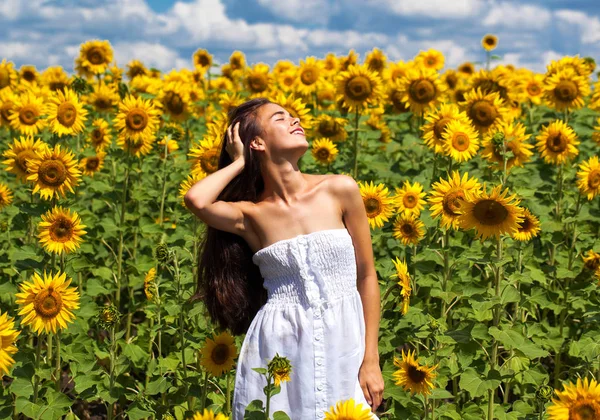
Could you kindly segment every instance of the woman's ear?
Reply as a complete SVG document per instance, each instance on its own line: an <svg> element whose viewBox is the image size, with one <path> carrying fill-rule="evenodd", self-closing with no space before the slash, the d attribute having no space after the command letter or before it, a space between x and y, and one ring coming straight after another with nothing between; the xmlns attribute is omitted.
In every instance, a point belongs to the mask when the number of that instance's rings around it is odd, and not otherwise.
<svg viewBox="0 0 600 420"><path fill-rule="evenodd" d="M249 145L249 147L254 149L257 150L263 150L264 148L264 141L259 137L261 136L255 136L251 141Z"/></svg>

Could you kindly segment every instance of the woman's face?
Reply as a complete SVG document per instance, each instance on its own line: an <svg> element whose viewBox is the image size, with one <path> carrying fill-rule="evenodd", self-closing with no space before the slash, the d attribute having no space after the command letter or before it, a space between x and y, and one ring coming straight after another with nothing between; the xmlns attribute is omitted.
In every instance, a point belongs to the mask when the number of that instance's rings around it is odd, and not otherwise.
<svg viewBox="0 0 600 420"><path fill-rule="evenodd" d="M263 131L260 137L266 145L266 147L272 152L276 150L291 150L302 149L302 154L308 148L308 144L304 130L301 126L299 118L294 117L285 109L278 104L268 103L259 108L257 115Z"/></svg>

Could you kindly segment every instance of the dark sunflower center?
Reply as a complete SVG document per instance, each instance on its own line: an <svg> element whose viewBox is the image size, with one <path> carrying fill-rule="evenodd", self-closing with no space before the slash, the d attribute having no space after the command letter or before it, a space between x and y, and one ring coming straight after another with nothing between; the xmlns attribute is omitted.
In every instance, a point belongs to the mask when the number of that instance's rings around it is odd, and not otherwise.
<svg viewBox="0 0 600 420"><path fill-rule="evenodd" d="M24 105L19 112L19 119L22 125L35 125L39 116L38 110L35 106L31 105Z"/></svg>
<svg viewBox="0 0 600 420"><path fill-rule="evenodd" d="M415 366L410 366L408 367L407 372L408 376L413 384L422 384L426 377L426 373Z"/></svg>
<svg viewBox="0 0 600 420"><path fill-rule="evenodd" d="M494 38L490 37L486 37L485 41L484 41L486 45L490 46L494 46L496 43Z"/></svg>
<svg viewBox="0 0 600 420"><path fill-rule="evenodd" d="M36 78L36 76L34 72L29 70L25 70L22 74L22 78L30 82L34 81Z"/></svg>
<svg viewBox="0 0 600 420"><path fill-rule="evenodd" d="M0 89L2 89L10 85L10 76L9 72L6 68L2 68L1 70L0 68Z"/></svg>
<svg viewBox="0 0 600 420"><path fill-rule="evenodd" d="M257 75L253 75L249 76L248 80L250 89L254 92L262 92L268 88L268 81L265 75L261 74L255 74Z"/></svg>
<svg viewBox="0 0 600 420"><path fill-rule="evenodd" d="M102 319L106 322L112 322L115 320L115 316L113 312L106 310L102 312Z"/></svg>
<svg viewBox="0 0 600 420"><path fill-rule="evenodd" d="M218 167L218 155L213 151L209 151L204 154L204 155L201 161L201 163L203 170L207 173L212 173L216 171Z"/></svg>
<svg viewBox="0 0 600 420"><path fill-rule="evenodd" d="M395 110L403 112L403 111L407 109L405 104L402 100L403 95L401 91L394 89L391 93L389 97L393 105Z"/></svg>
<svg viewBox="0 0 600 420"><path fill-rule="evenodd" d="M416 206L418 201L416 197L413 193L405 193L403 197L403 205L407 208L412 208Z"/></svg>
<svg viewBox="0 0 600 420"><path fill-rule="evenodd" d="M458 78L454 73L450 73L446 78L446 82L448 86L450 89L454 89L458 83Z"/></svg>
<svg viewBox="0 0 600 420"><path fill-rule="evenodd" d="M92 141L94 144L98 144L102 142L104 138L104 134L103 130L99 129L100 128L95 128L91 133L91 137Z"/></svg>
<svg viewBox="0 0 600 420"><path fill-rule="evenodd" d="M507 209L500 203L494 200L484 199L475 204L473 210L473 214L478 223L488 226L496 226L505 221L509 213Z"/></svg>
<svg viewBox="0 0 600 420"><path fill-rule="evenodd" d="M555 153L559 153L564 152L567 148L567 141L563 133L559 132L554 134L549 135L546 141L546 145L551 151Z"/></svg>
<svg viewBox="0 0 600 420"><path fill-rule="evenodd" d="M600 417L600 404L594 401L591 401L587 398L580 402L576 402L569 410L569 420L598 420Z"/></svg>
<svg viewBox="0 0 600 420"><path fill-rule="evenodd" d="M409 88L409 94L414 101L421 104L426 104L430 102L435 98L436 92L436 88L434 84L430 81L426 79L421 79L412 82Z"/></svg>
<svg viewBox="0 0 600 420"><path fill-rule="evenodd" d="M34 151L30 149L26 149L18 153L15 159L15 162L17 166L18 166L20 170L26 173L27 171L27 159L32 159L36 158L36 155Z"/></svg>
<svg viewBox="0 0 600 420"><path fill-rule="evenodd" d="M60 104L57 110L57 119L61 125L67 127L71 127L75 123L77 115L77 109L72 103L68 102L63 102L65 103Z"/></svg>
<svg viewBox="0 0 600 420"><path fill-rule="evenodd" d="M596 169L591 171L588 175L588 186L592 189L597 189L600 185L600 170Z"/></svg>
<svg viewBox="0 0 600 420"><path fill-rule="evenodd" d="M209 67L211 64L210 58L206 55L205 54L201 54L197 56L197 63L202 67Z"/></svg>
<svg viewBox="0 0 600 420"><path fill-rule="evenodd" d="M233 69L240 69L242 66L241 60L239 58L235 57L230 60L230 64Z"/></svg>
<svg viewBox="0 0 600 420"><path fill-rule="evenodd" d="M229 356L229 347L225 344L217 344L214 348L211 353L211 356L212 362L218 365L222 365L223 364L228 360Z"/></svg>
<svg viewBox="0 0 600 420"><path fill-rule="evenodd" d="M53 81L49 83L49 86L52 91L58 91L60 90L63 91L67 84L65 82L61 81Z"/></svg>
<svg viewBox="0 0 600 420"><path fill-rule="evenodd" d="M67 177L67 171L64 164L61 160L55 159L47 159L40 164L38 174L40 181L44 184L48 186L52 186L57 187L62 185L65 181Z"/></svg>
<svg viewBox="0 0 600 420"><path fill-rule="evenodd" d="M148 123L148 116L146 112L142 109L139 108L135 108L130 111L126 117L126 124L129 129L133 131L143 131L146 127Z"/></svg>
<svg viewBox="0 0 600 420"><path fill-rule="evenodd" d="M365 207L368 214L372 215L379 214L380 210L380 201L375 198L368 198L365 202Z"/></svg>
<svg viewBox="0 0 600 420"><path fill-rule="evenodd" d="M73 235L73 226L72 222L68 219L64 217L58 217L52 224L49 229L50 236L54 241L61 242L65 242L71 239Z"/></svg>
<svg viewBox="0 0 600 420"><path fill-rule="evenodd" d="M463 64L465 65L461 65L458 70L463 73L467 74L471 74L474 73L474 69L472 65L468 64Z"/></svg>
<svg viewBox="0 0 600 420"><path fill-rule="evenodd" d="M521 232L526 232L530 231L533 226L529 217L525 217L521 223L519 223L519 228L517 229Z"/></svg>
<svg viewBox="0 0 600 420"><path fill-rule="evenodd" d="M444 197L442 203L443 208L446 215L456 216L460 214L459 212L464 202L464 198L465 196L463 190L455 190L447 193Z"/></svg>
<svg viewBox="0 0 600 420"><path fill-rule="evenodd" d="M455 150L457 150L461 152L466 150L469 148L470 142L468 135L464 133L460 132L456 133L455 133L452 139L452 145Z"/></svg>
<svg viewBox="0 0 600 420"><path fill-rule="evenodd" d="M345 93L348 98L355 101L362 102L368 99L372 92L372 88L371 81L367 77L358 75L360 76L355 76L348 80L345 87Z"/></svg>
<svg viewBox="0 0 600 420"><path fill-rule="evenodd" d="M12 102L7 101L0 106L0 115L3 121L9 122L9 116L10 116L12 112L13 104Z"/></svg>
<svg viewBox="0 0 600 420"><path fill-rule="evenodd" d="M317 154L320 159L324 160L329 158L330 157L330 153L328 149L324 148L322 148L318 150Z"/></svg>
<svg viewBox="0 0 600 420"><path fill-rule="evenodd" d="M400 229L404 236L412 236L415 231L413 225L410 223L406 223L402 224Z"/></svg>
<svg viewBox="0 0 600 420"><path fill-rule="evenodd" d="M532 96L539 96L542 92L541 86L539 84L535 83L529 83L527 86L527 92Z"/></svg>
<svg viewBox="0 0 600 420"><path fill-rule="evenodd" d="M338 125L335 121L329 120L324 120L319 123L318 130L320 135L324 137L329 138L335 136L339 131L339 123Z"/></svg>
<svg viewBox="0 0 600 420"><path fill-rule="evenodd" d="M145 73L145 71L143 67L139 66L134 66L130 68L129 73L129 74L132 80L134 78L137 76L146 74Z"/></svg>
<svg viewBox="0 0 600 420"><path fill-rule="evenodd" d="M485 100L477 100L471 107L469 111L469 117L474 121L476 125L484 127L488 127L493 124L497 117L498 117L498 113L495 107L489 102Z"/></svg>
<svg viewBox="0 0 600 420"><path fill-rule="evenodd" d="M100 65L104 63L106 61L104 53L102 49L98 48L91 48L87 53L87 58L89 62L95 65Z"/></svg>
<svg viewBox="0 0 600 420"><path fill-rule="evenodd" d="M375 71L380 72L384 67L384 61L379 58L372 58L369 62L369 66L368 64L369 69Z"/></svg>
<svg viewBox="0 0 600 420"><path fill-rule="evenodd" d="M447 125L452 119L447 117L444 117L439 120L435 122L433 128L434 134L437 139L441 139L445 129Z"/></svg>
<svg viewBox="0 0 600 420"><path fill-rule="evenodd" d="M165 98L165 102L168 109L171 113L175 115L182 115L185 109L185 104L181 97L178 93L170 91L166 94Z"/></svg>
<svg viewBox="0 0 600 420"><path fill-rule="evenodd" d="M562 102L571 102L578 97L578 89L576 84L572 81L566 80L561 80L554 89L554 93L557 99Z"/></svg>
<svg viewBox="0 0 600 420"><path fill-rule="evenodd" d="M41 291L34 297L34 309L38 316L41 316L42 318L51 319L57 316L60 312L63 306L62 301L60 294L55 291L51 288Z"/></svg>
<svg viewBox="0 0 600 420"><path fill-rule="evenodd" d="M89 171L93 171L97 170L99 166L99 162L100 162L98 157L91 157L87 159L86 164L86 169Z"/></svg>
<svg viewBox="0 0 600 420"><path fill-rule="evenodd" d="M95 105L96 109L102 111L111 109L112 105L112 101L109 98L105 97L98 97L94 102L94 107Z"/></svg>
<svg viewBox="0 0 600 420"><path fill-rule="evenodd" d="M311 85L315 83L318 79L319 74L318 69L314 68L308 68L301 72L300 78L303 84L307 85Z"/></svg>

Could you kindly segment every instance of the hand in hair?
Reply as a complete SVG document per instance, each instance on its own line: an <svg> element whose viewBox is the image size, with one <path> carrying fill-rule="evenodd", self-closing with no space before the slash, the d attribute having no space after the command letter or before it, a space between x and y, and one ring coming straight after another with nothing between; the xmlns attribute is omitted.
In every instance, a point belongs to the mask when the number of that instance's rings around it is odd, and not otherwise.
<svg viewBox="0 0 600 420"><path fill-rule="evenodd" d="M239 135L239 128L240 122L238 121L234 126L232 136L232 126L230 125L227 129L227 139L226 150L233 162L239 158L244 159L244 146Z"/></svg>

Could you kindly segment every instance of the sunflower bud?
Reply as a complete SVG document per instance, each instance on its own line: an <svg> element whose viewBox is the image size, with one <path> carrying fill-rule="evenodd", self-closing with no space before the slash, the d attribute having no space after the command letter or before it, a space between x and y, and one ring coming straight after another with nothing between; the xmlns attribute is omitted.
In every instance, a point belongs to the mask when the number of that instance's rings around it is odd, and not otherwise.
<svg viewBox="0 0 600 420"><path fill-rule="evenodd" d="M104 329L108 329L117 324L122 316L116 307L112 304L102 307L96 318L97 323L100 327Z"/></svg>
<svg viewBox="0 0 600 420"><path fill-rule="evenodd" d="M166 126L164 130L166 135L170 135L171 139L176 141L180 141L182 136L182 131L172 126Z"/></svg>
<svg viewBox="0 0 600 420"><path fill-rule="evenodd" d="M537 389L536 394L536 399L541 402L545 402L549 401L552 397L554 390L551 386L547 385L542 385Z"/></svg>
<svg viewBox="0 0 600 420"><path fill-rule="evenodd" d="M121 99L123 99L130 93L127 85L121 82L119 82L118 85L118 92Z"/></svg>
<svg viewBox="0 0 600 420"><path fill-rule="evenodd" d="M92 86L84 79L78 76L74 76L73 80L71 83L71 88L79 95L85 94L89 92L92 92L93 90Z"/></svg>
<svg viewBox="0 0 600 420"><path fill-rule="evenodd" d="M493 136L491 140L494 147L498 150L502 150L504 141L505 139L504 133L500 132L496 132Z"/></svg>
<svg viewBox="0 0 600 420"><path fill-rule="evenodd" d="M162 416L162 420L175 420L175 418L172 414L168 413L164 413Z"/></svg>
<svg viewBox="0 0 600 420"><path fill-rule="evenodd" d="M279 386L282 381L288 381L291 379L289 375L292 369L290 360L285 357L279 356L277 352L276 354L268 364L268 372L273 376L274 380L276 386Z"/></svg>
<svg viewBox="0 0 600 420"><path fill-rule="evenodd" d="M441 326L438 320L432 317L430 317L428 325L432 333L433 334L437 333L440 330Z"/></svg>
<svg viewBox="0 0 600 420"><path fill-rule="evenodd" d="M155 257L158 262L161 263L165 264L169 262L170 258L169 248L168 247L165 243L161 242L156 246L155 251Z"/></svg>
<svg viewBox="0 0 600 420"><path fill-rule="evenodd" d="M0 221L0 232L4 232L8 231L8 222L4 220L2 221Z"/></svg>

